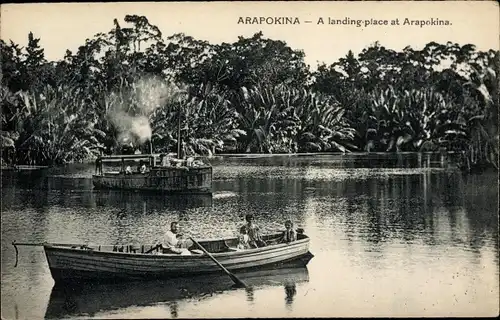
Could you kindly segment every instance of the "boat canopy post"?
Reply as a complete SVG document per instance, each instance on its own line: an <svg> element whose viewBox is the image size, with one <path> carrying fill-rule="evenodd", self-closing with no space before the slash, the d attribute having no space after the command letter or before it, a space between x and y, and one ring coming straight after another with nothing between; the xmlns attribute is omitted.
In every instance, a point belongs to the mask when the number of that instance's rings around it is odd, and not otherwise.
<svg viewBox="0 0 500 320"><path fill-rule="evenodd" d="M121 172L123 172L124 174L125 170L125 159L123 158L121 158Z"/></svg>
<svg viewBox="0 0 500 320"><path fill-rule="evenodd" d="M102 161L102 157L100 156L99 155L96 159L95 164L95 174L101 174L102 176L103 166Z"/></svg>

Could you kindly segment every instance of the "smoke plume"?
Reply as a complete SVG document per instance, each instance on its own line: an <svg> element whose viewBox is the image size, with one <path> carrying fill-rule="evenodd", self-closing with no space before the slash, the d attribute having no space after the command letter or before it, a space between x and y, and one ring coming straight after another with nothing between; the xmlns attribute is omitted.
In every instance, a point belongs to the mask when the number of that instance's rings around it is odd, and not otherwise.
<svg viewBox="0 0 500 320"><path fill-rule="evenodd" d="M131 145L136 148L151 140L152 134L152 130L149 119L155 110L173 102L178 99L183 90L164 80L156 78L141 78L130 86L124 88L109 95L106 100L107 108L107 117L119 133L117 137L119 144L124 144Z"/></svg>

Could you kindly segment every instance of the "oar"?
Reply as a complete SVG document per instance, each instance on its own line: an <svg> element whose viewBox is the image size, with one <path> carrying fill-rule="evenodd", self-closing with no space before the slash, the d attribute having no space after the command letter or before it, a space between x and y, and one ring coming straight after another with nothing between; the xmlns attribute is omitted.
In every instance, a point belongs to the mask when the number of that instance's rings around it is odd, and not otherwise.
<svg viewBox="0 0 500 320"><path fill-rule="evenodd" d="M243 287L247 287L246 284L235 275L233 274L228 270L211 255L205 248L194 239L191 236L190 239L206 254L226 273L232 280L236 285Z"/></svg>

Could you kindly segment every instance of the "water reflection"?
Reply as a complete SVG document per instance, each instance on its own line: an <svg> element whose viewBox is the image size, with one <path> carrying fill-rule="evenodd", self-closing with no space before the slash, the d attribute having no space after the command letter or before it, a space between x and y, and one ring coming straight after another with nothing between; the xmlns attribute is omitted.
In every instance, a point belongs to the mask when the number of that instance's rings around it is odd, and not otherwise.
<svg viewBox="0 0 500 320"><path fill-rule="evenodd" d="M247 287L246 289L245 287L246 296L246 300L252 304L254 301L254 288L252 287Z"/></svg>
<svg viewBox="0 0 500 320"><path fill-rule="evenodd" d="M169 304L169 306L170 314L172 318L178 318L178 303L175 301Z"/></svg>
<svg viewBox="0 0 500 320"><path fill-rule="evenodd" d="M245 155L218 157L212 161L212 165L216 165L227 162L229 158L233 164L240 166L245 165L252 166L258 163L259 166L275 166L278 161L281 166L292 168L303 168L307 166L318 166L322 167L326 164L331 168L394 168L439 167L443 168L454 167L453 162L456 157L452 154L420 153L407 153L403 152L397 153L377 153L359 153L337 154L333 158L331 154L317 154L313 155L307 154L283 155L270 156L268 155Z"/></svg>
<svg viewBox="0 0 500 320"><path fill-rule="evenodd" d="M285 299L287 307L290 308L291 308L292 304L293 304L294 298L297 293L296 285L295 282L285 282L284 286L286 297Z"/></svg>
<svg viewBox="0 0 500 320"><path fill-rule="evenodd" d="M21 187L26 188L42 188L46 182L46 178L48 174L48 169L23 170L19 170L6 169L2 168L2 170L0 170L2 186L9 186L17 184Z"/></svg>
<svg viewBox="0 0 500 320"><path fill-rule="evenodd" d="M212 194L186 195L176 195L146 194L135 192L113 191L106 191L104 192L95 192L95 202L97 207L105 207L114 206L125 209L129 212L140 212L144 213L155 211L168 209L171 210L183 210L201 207L208 207L212 206Z"/></svg>
<svg viewBox="0 0 500 320"><path fill-rule="evenodd" d="M179 302L187 299L200 301L228 291L237 291L230 279L225 275L206 275L197 277L185 278L176 278L168 280L121 283L117 284L98 284L88 283L78 287L61 287L55 286L52 290L46 312L45 318L50 319L79 316L84 315L94 317L103 312L127 308L133 306L148 306L162 304L169 310L171 317L178 318L181 306ZM307 267L299 267L285 266L281 268L241 272L237 273L238 277L244 281L248 287L244 289L247 293L248 301L253 301L254 292L269 286L284 286L287 297L286 304L290 306L296 293L296 283L308 282L309 278Z"/></svg>
<svg viewBox="0 0 500 320"><path fill-rule="evenodd" d="M92 209L101 209L105 210L114 209L122 212L147 214L155 211L172 210L184 210L201 207L211 207L213 202L212 195L208 194L186 195L164 195L153 193L150 194L131 191L99 190L83 190L66 188L48 190L44 189L28 190L20 188L16 186L10 186L2 189L2 207L5 208L19 207L24 208L36 208L42 211L48 207L56 205L62 208L73 208L78 207Z"/></svg>
<svg viewBox="0 0 500 320"><path fill-rule="evenodd" d="M498 178L496 174L464 176L438 155L369 155L298 156L218 159L214 163L214 197L166 197L129 192L93 190L89 177L94 168L82 166L63 172L64 176L50 176L42 187L9 184L2 186L2 306L6 306L3 316L26 318L42 317L53 286L43 253L35 248L25 248L19 259L24 268L13 269L12 240L65 242L120 243L153 242L164 233L172 220L179 220L186 233L201 238L234 236L246 213L253 213L264 232L282 230L285 219L290 219L307 231L315 258L308 265L313 280L303 286L283 283L281 287L253 286L247 291L227 289L231 283L207 293L179 285L184 291L173 293L156 292L154 288L118 289L101 288L102 294L90 293L93 302L85 304L73 292L66 298L54 292L51 300L55 314L80 314L80 309L96 313L115 308L127 308L120 313L126 318L139 318L152 309L163 317L208 315L221 316L217 311L230 303L238 305L232 315L267 316L272 313L276 315L309 316L308 310L316 310L318 316L431 315L468 315L472 305L491 313L498 304L499 253L498 248ZM120 306L124 293L129 291L136 294L124 304ZM128 308L141 299L148 308ZM109 291L120 297L114 300L106 295Z"/></svg>

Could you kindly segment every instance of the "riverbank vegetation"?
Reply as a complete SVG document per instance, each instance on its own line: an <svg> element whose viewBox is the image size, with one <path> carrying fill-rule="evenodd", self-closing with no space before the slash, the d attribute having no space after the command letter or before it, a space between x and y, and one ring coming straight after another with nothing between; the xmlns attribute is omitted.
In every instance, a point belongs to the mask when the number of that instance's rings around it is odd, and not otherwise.
<svg viewBox="0 0 500 320"><path fill-rule="evenodd" d="M61 164L78 161L104 153L123 152L123 145L149 153L150 142L156 152L177 152L178 132L182 137L183 154L244 153L350 152L452 151L458 153L464 170L489 167L498 168L498 96L500 64L498 51L479 51L471 44L429 43L422 48L407 47L398 52L374 42L356 56L350 51L335 63L312 68L304 63L305 52L290 48L284 41L268 39L260 32L249 38L241 37L232 43L212 44L180 33L166 37L143 16L127 15L123 22L114 21L114 27L106 33L99 33L80 46L76 52L67 51L62 60L47 61L39 39L30 32L27 46L23 48L16 43L1 41L2 63L1 99L2 103L2 161L20 164Z"/></svg>

